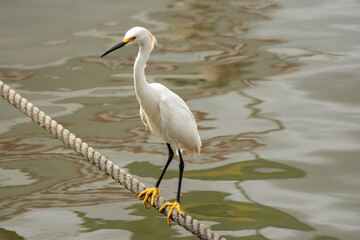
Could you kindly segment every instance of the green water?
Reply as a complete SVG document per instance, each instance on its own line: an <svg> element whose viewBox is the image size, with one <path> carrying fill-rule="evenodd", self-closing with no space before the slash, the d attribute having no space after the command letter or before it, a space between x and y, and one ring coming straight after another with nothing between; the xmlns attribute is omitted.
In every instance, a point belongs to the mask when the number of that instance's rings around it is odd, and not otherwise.
<svg viewBox="0 0 360 240"><path fill-rule="evenodd" d="M146 75L149 81L162 83L184 98L197 119L203 144L201 156L194 159L186 155L181 205L183 210L228 239L256 240L273 239L356 240L360 234L360 187L359 181L360 132L359 115L360 90L359 3L351 0L341 1L236 1L157 0L153 1L17 1L0 1L0 79L78 136L150 187L154 184L167 158L167 147L157 138L147 132L138 115L138 103L133 90L132 65L138 50L134 47L124 48L103 59L98 58L103 52L121 40L127 29L139 25L148 28L157 38L158 44L147 65ZM168 227L164 216L152 210L146 210L137 198L59 142L0 98L0 239L195 239L187 231L177 226ZM176 197L178 169L177 159L170 167L160 187L160 194L169 201Z"/></svg>

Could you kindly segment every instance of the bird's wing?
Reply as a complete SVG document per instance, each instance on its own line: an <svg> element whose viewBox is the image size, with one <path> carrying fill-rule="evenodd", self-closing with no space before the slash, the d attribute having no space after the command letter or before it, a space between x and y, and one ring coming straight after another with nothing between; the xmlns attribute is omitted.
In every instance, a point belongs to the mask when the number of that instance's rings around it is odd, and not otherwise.
<svg viewBox="0 0 360 240"><path fill-rule="evenodd" d="M188 107L184 101L177 95L169 90L167 89L163 92L162 92L159 104L160 112L161 117L166 136L165 137L170 143L174 144L178 148L182 148L191 154L199 152L201 145L201 141L198 132L196 123L193 115Z"/></svg>
<svg viewBox="0 0 360 240"><path fill-rule="evenodd" d="M143 107L140 107L139 112L140 112L140 116L141 120L146 127L146 128L150 127L148 125L147 119L145 113L142 108Z"/></svg>

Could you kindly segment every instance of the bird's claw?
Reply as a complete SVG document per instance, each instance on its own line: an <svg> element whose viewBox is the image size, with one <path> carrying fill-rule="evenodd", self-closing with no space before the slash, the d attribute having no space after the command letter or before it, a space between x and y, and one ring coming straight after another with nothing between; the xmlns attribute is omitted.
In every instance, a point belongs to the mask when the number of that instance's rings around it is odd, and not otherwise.
<svg viewBox="0 0 360 240"><path fill-rule="evenodd" d="M159 212L163 212L161 211L167 207L167 206L171 206L170 210L169 211L167 217L167 221L169 226L171 225L170 223L170 219L172 212L174 209L175 207L179 213L180 214L182 215L182 213L180 209L180 204L176 201L172 203L165 203L159 210Z"/></svg>
<svg viewBox="0 0 360 240"><path fill-rule="evenodd" d="M141 200L143 195L145 194L144 201L143 199L143 203L145 207L145 208L149 208L146 203L150 195L151 194L152 194L151 201L151 205L154 206L155 195L156 196L157 194L160 198L160 196L158 192L158 188L156 187L152 187L154 188L150 188L146 189L139 194L138 196L139 200Z"/></svg>

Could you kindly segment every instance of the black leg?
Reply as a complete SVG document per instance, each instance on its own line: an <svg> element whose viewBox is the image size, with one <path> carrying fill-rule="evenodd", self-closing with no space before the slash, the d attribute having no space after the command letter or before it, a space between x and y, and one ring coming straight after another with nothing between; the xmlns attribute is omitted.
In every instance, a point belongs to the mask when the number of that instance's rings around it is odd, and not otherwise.
<svg viewBox="0 0 360 240"><path fill-rule="evenodd" d="M179 204L180 202L180 198L181 188L183 173L184 169L184 165L185 165L183 160L182 157L180 148L178 152L179 154L180 159L179 170L179 180L178 185L177 200L176 200Z"/></svg>
<svg viewBox="0 0 360 240"><path fill-rule="evenodd" d="M173 158L174 154L173 150L172 149L170 144L168 143L165 144L167 145L169 152L169 156L167 161L162 172L155 185L156 188L158 188L163 177L167 169Z"/></svg>

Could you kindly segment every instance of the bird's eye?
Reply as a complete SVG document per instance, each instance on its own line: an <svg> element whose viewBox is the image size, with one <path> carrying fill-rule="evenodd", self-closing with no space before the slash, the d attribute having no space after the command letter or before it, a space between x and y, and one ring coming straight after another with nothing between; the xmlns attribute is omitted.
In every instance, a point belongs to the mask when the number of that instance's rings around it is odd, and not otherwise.
<svg viewBox="0 0 360 240"><path fill-rule="evenodd" d="M131 40L135 40L136 38L136 36L130 38Z"/></svg>

